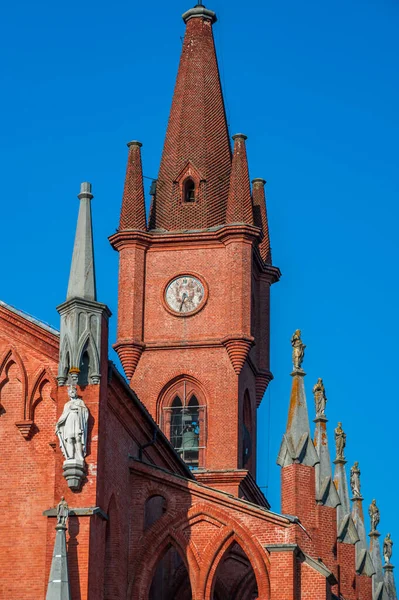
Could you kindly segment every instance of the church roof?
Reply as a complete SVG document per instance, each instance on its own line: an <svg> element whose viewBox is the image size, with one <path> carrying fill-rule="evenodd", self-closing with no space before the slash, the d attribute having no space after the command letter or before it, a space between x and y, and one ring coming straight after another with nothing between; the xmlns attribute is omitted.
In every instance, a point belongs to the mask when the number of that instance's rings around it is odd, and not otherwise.
<svg viewBox="0 0 399 600"><path fill-rule="evenodd" d="M29 322L37 326L54 335L59 336L59 331L57 330L47 323L41 320L40 320L26 312L16 308L13 306L1 300L0 301L0 306Z"/></svg>

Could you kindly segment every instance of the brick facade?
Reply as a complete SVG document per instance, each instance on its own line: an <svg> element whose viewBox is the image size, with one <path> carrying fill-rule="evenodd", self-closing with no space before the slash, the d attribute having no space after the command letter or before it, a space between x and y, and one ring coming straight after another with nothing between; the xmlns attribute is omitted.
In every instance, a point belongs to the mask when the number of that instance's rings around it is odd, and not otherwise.
<svg viewBox="0 0 399 600"><path fill-rule="evenodd" d="M126 380L108 359L108 328L106 307L101 325L100 381L76 386L89 411L86 471L81 489L71 489L63 475L63 457L54 428L68 398L68 389L57 375L60 347L59 333L8 305L0 304L0 553L2 567L0 598L6 600L36 600L46 595L55 538L55 507L64 495L70 510L67 533L68 574L71 600L372 600L372 577L356 572L355 542L337 539L337 510L316 497L316 461L303 462L303 453L288 461L290 441L284 440L286 453L281 461L282 514L274 513L256 483L256 410L270 381L270 289L281 273L272 266L263 179L254 180L251 191L243 134L235 136L234 158L231 154L212 31L217 16L200 4L185 14L186 33L158 180L148 227L146 222L139 141L130 144L119 230L109 240L120 256L117 341L114 346L125 370ZM179 298L181 314L167 303L167 286L178 277L194 279L200 291L198 305L182 314L189 292ZM172 436L176 422L184 423L182 414L190 417L178 437L190 432L196 462L189 461ZM289 427L303 408L303 371L293 381L294 408L289 413ZM312 441L304 430L305 439L318 459Z"/></svg>

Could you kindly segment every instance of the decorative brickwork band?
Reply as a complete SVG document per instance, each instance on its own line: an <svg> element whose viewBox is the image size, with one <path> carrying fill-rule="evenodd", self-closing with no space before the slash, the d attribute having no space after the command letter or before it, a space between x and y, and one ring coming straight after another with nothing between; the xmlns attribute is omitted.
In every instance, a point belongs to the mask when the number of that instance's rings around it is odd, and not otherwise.
<svg viewBox="0 0 399 600"><path fill-rule="evenodd" d="M128 143L129 150L121 212L119 230L133 229L146 230L146 222L145 203L142 168L141 153L140 149L142 145L139 141L133 141Z"/></svg>
<svg viewBox="0 0 399 600"><path fill-rule="evenodd" d="M233 136L234 144L234 149L231 173L227 208L226 219L226 223L242 223L253 224L253 215L249 176L245 142L246 138L245 134L237 134Z"/></svg>
<svg viewBox="0 0 399 600"><path fill-rule="evenodd" d="M253 338L245 338L237 339L225 338L222 342L226 348L231 362L233 367L236 374L239 375L245 362L249 352L253 344Z"/></svg>
<svg viewBox="0 0 399 600"><path fill-rule="evenodd" d="M269 383L273 378L273 374L269 371L262 373L258 372L256 376L256 396L257 406L259 406L262 400Z"/></svg>
<svg viewBox="0 0 399 600"><path fill-rule="evenodd" d="M132 378L142 353L144 349L144 345L139 343L133 342L124 342L122 343L116 343L113 347L118 354L122 364L125 373L128 380Z"/></svg>

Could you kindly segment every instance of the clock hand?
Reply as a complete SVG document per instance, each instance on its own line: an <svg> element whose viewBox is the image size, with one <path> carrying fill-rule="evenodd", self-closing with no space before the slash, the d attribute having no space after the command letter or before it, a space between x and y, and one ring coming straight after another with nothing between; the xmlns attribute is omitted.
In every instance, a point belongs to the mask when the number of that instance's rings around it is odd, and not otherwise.
<svg viewBox="0 0 399 600"><path fill-rule="evenodd" d="M179 311L181 312L182 308L184 303L187 298L187 294L185 293L183 293L182 300Z"/></svg>

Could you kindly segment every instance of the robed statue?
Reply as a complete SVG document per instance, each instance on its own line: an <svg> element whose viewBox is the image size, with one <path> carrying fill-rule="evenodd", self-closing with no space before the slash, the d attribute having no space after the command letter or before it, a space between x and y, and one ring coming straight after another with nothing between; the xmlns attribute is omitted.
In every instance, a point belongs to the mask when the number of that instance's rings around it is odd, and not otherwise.
<svg viewBox="0 0 399 600"><path fill-rule="evenodd" d="M390 564L390 560L392 555L392 550L393 542L391 538L390 533L388 533L384 540L383 545L383 553L384 559L386 564Z"/></svg>
<svg viewBox="0 0 399 600"><path fill-rule="evenodd" d="M342 428L342 422L338 422L338 426L334 430L336 450L336 460L345 460L344 455L344 451L346 444L346 435Z"/></svg>
<svg viewBox="0 0 399 600"><path fill-rule="evenodd" d="M83 462L86 453L87 431L89 412L83 400L78 396L76 386L70 385L68 388L69 401L65 403L64 409L57 423L55 432L59 439L61 451L66 459L74 459Z"/></svg>
<svg viewBox="0 0 399 600"><path fill-rule="evenodd" d="M376 504L376 500L374 499L373 498L372 502L369 507L369 514L371 521L371 532L375 532L380 521L380 512Z"/></svg>
<svg viewBox="0 0 399 600"><path fill-rule="evenodd" d="M323 380L319 378L313 388L313 391L316 408L316 418L325 415L325 409L327 400L324 387Z"/></svg>
<svg viewBox="0 0 399 600"><path fill-rule="evenodd" d="M66 522L68 518L69 512L68 504L65 500L64 495L63 497L62 495L61 500L57 506L57 525L64 527L66 526Z"/></svg>
<svg viewBox="0 0 399 600"><path fill-rule="evenodd" d="M294 333L291 339L291 344L293 348L293 352L292 356L293 364L294 371L302 371L301 367L304 357L304 352L306 347L303 343L301 339L301 332L298 328Z"/></svg>
<svg viewBox="0 0 399 600"><path fill-rule="evenodd" d="M350 482L352 493L354 498L359 498L361 497L360 488L360 474L361 474L358 461L357 460L351 468L350 473Z"/></svg>

